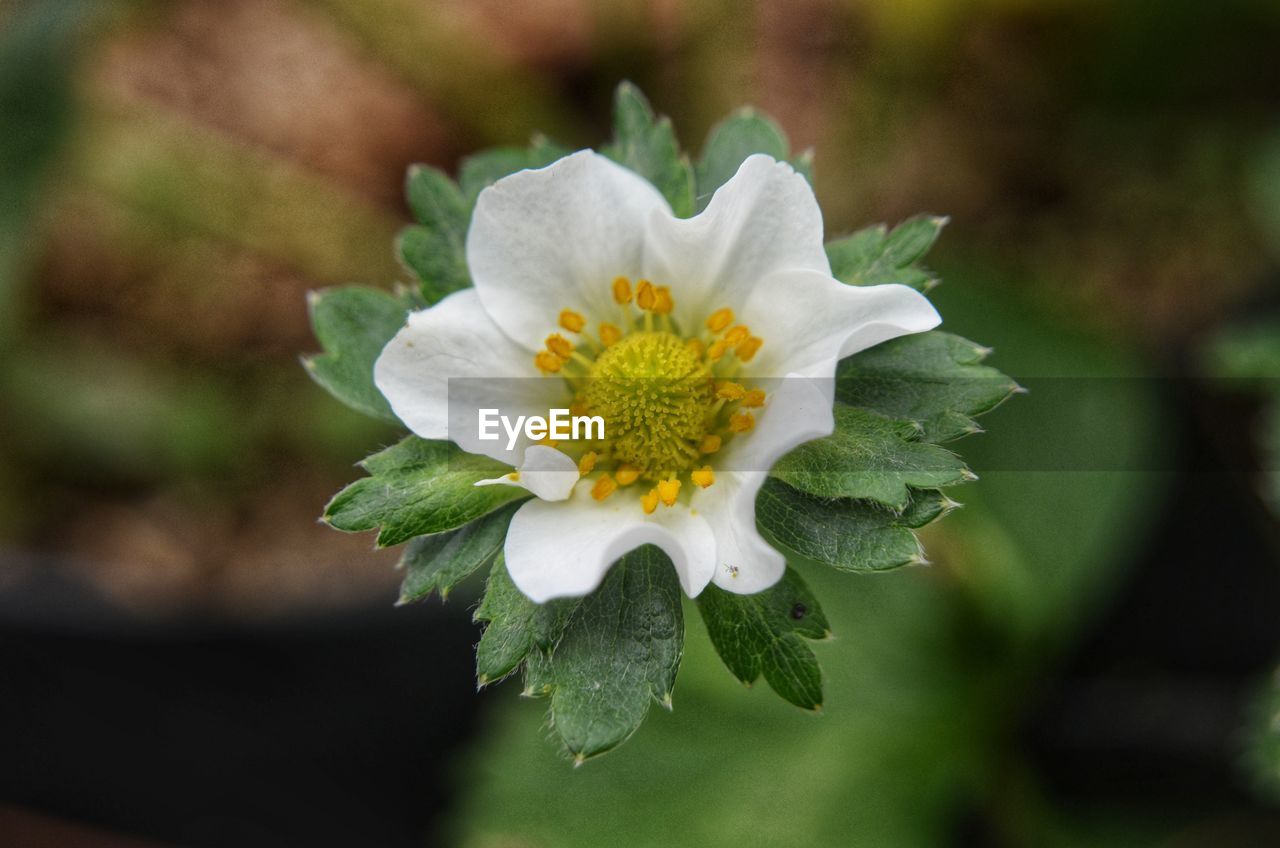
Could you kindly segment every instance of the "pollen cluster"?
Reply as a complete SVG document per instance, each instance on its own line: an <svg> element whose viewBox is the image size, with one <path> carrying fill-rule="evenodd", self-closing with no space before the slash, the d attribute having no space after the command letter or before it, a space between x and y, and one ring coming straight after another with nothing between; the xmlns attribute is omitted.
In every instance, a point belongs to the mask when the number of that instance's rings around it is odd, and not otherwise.
<svg viewBox="0 0 1280 848"><path fill-rule="evenodd" d="M744 325L734 323L734 312L728 307L717 309L696 326L683 328L673 316L675 303L669 287L617 276L609 285L617 313L598 317L592 334L587 317L568 307L559 314L559 331L549 335L533 362L545 376L566 379L574 393L573 415L600 415L605 421L605 440L554 445L578 460L580 476L591 479L591 495L602 502L620 490L642 481L640 505L647 514L661 505L672 507L680 500L684 477L693 487L706 488L716 481L711 458L731 439L745 437L755 426L754 410L766 405L766 392L734 381L742 364L751 361L764 342Z"/></svg>

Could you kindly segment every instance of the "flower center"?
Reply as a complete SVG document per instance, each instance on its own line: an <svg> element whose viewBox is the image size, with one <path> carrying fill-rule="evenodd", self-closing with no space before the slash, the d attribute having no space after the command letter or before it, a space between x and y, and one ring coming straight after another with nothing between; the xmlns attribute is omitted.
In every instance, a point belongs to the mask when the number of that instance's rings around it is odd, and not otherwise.
<svg viewBox="0 0 1280 848"><path fill-rule="evenodd" d="M733 311L725 306L708 315L700 328L683 331L672 316L674 302L670 289L640 279L634 288L626 276L613 279L611 291L620 313L600 322L595 336L588 331L586 316L567 308L559 314L559 327L578 339L576 344L558 332L549 336L533 362L544 375L565 379L576 397L571 411L576 415L598 415L605 420L605 439L556 447L578 460L580 477L593 477L591 495L598 501L604 501L620 489L645 478L651 487L639 499L644 512L653 513L660 504L671 507L681 498L682 475L700 489L713 485L716 475L707 460L732 439L748 435L756 424L752 410L765 405L765 392L734 382L740 366L753 358L764 342L744 325L735 325Z"/></svg>
<svg viewBox="0 0 1280 848"><path fill-rule="evenodd" d="M656 480L691 468L700 457L698 446L706 434L715 401L714 381L700 357L685 341L671 332L640 332L624 337L597 357L580 394L590 414L603 416L615 458L638 469L642 475Z"/></svg>

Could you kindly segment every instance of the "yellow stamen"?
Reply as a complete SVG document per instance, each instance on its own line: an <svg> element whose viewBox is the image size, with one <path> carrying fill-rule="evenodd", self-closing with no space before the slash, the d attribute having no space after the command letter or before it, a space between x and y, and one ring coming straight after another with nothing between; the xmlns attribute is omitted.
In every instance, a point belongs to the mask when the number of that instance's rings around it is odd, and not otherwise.
<svg viewBox="0 0 1280 848"><path fill-rule="evenodd" d="M727 351L728 345L722 340L718 340L711 345L707 352L708 358L713 361L717 361L722 358Z"/></svg>
<svg viewBox="0 0 1280 848"><path fill-rule="evenodd" d="M572 355L573 349L573 345L560 334L556 333L548 337L545 341L548 350L561 359L566 360Z"/></svg>
<svg viewBox="0 0 1280 848"><path fill-rule="evenodd" d="M738 400L744 397L746 391L742 385L734 382L720 382L717 387L717 396L729 400Z"/></svg>
<svg viewBox="0 0 1280 848"><path fill-rule="evenodd" d="M580 476L584 476L590 473L595 467L598 457L595 451L590 451L583 455L578 464L578 468Z"/></svg>
<svg viewBox="0 0 1280 848"><path fill-rule="evenodd" d="M727 307L725 307L715 311L706 321L706 325L709 330L714 333L719 333L733 321L734 315L733 311Z"/></svg>
<svg viewBox="0 0 1280 848"><path fill-rule="evenodd" d="M758 337L750 336L737 345L735 352L738 359L743 362L749 362L760 348L764 341Z"/></svg>
<svg viewBox="0 0 1280 848"><path fill-rule="evenodd" d="M601 340L605 347L611 346L620 340L623 335L623 331L618 327L609 323L602 323L599 328L599 332Z"/></svg>
<svg viewBox="0 0 1280 848"><path fill-rule="evenodd" d="M620 276L615 278L612 284L612 291L615 301L619 304L625 304L630 303L632 296L631 284L628 278L624 276Z"/></svg>
<svg viewBox="0 0 1280 848"><path fill-rule="evenodd" d="M731 431L737 433L746 433L753 429L755 425L755 420L752 414L748 412L743 411L734 414L730 417L728 426Z"/></svg>
<svg viewBox="0 0 1280 848"><path fill-rule="evenodd" d="M690 472L690 476L693 483L704 489L708 487L714 483L714 472L710 466L706 465L699 469Z"/></svg>
<svg viewBox="0 0 1280 848"><path fill-rule="evenodd" d="M747 339L750 334L749 328L744 325L737 325L726 333L724 340L729 346L734 346Z"/></svg>
<svg viewBox="0 0 1280 848"><path fill-rule="evenodd" d="M693 353L696 358L701 358L705 352L705 346L703 342L697 339L689 339L686 343L686 347Z"/></svg>
<svg viewBox="0 0 1280 848"><path fill-rule="evenodd" d="M591 491L591 496L598 501L603 501L616 491L618 485L613 478L607 474L603 474L595 483Z"/></svg>
<svg viewBox="0 0 1280 848"><path fill-rule="evenodd" d="M636 304L642 309L648 311L654 310L657 300L657 295L653 286L650 281L642 279L637 283L636 300Z"/></svg>
<svg viewBox="0 0 1280 848"><path fill-rule="evenodd" d="M668 314L672 312L674 305L669 286L660 286L655 288L655 295L656 301L653 310L656 314Z"/></svg>
<svg viewBox="0 0 1280 848"><path fill-rule="evenodd" d="M759 389L753 389L746 392L741 399L741 404L743 407L754 408L762 407L765 402L766 395L764 391Z"/></svg>
<svg viewBox="0 0 1280 848"><path fill-rule="evenodd" d="M704 436L699 447L700 454L711 454L716 452L720 449L722 442L721 436L713 434L709 434Z"/></svg>
<svg viewBox="0 0 1280 848"><path fill-rule="evenodd" d="M510 480L517 483L520 479L520 473L517 469L507 474L506 477Z"/></svg>
<svg viewBox="0 0 1280 848"><path fill-rule="evenodd" d="M559 372L564 364L564 360L553 353L549 351L542 351L536 355L534 361L537 368L545 374Z"/></svg>
<svg viewBox="0 0 1280 848"><path fill-rule="evenodd" d="M559 323L562 328L571 332L576 333L581 332L585 324L585 319L581 314L569 309L564 309L560 314L559 319Z"/></svg>
<svg viewBox="0 0 1280 848"><path fill-rule="evenodd" d="M651 514L656 510L659 500L659 493L657 488L653 488L641 498L641 503L645 514Z"/></svg>
<svg viewBox="0 0 1280 848"><path fill-rule="evenodd" d="M639 478L641 471L634 466L624 463L616 469L614 475L618 484L622 486L626 486L632 484Z"/></svg>
<svg viewBox="0 0 1280 848"><path fill-rule="evenodd" d="M681 486L681 481L677 479L660 480L657 485L657 490L659 497L663 504L669 507L674 505L679 493Z"/></svg>

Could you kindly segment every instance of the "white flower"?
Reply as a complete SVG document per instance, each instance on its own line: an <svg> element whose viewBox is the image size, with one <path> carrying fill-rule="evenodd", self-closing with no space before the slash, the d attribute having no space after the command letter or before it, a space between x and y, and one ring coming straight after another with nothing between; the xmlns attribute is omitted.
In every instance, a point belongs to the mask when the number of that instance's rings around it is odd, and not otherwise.
<svg viewBox="0 0 1280 848"><path fill-rule="evenodd" d="M376 361L375 381L403 423L424 439L452 439L465 450L502 459L518 470L491 483L522 485L536 496L516 511L505 544L506 565L515 584L535 602L590 593L612 563L637 545L657 544L672 558L685 593L695 597L710 581L731 592L754 593L773 585L785 571L785 560L755 529L755 498L771 464L798 444L833 432L831 382L838 359L892 338L933 328L941 320L926 298L906 286L853 287L834 280L824 249L821 213L808 183L788 165L762 155L750 156L697 217L680 220L648 181L591 151L580 151L545 168L515 173L480 193L465 247L475 285L413 315ZM509 417L566 408L604 417L607 442L529 445L477 439L478 409L499 408Z"/></svg>

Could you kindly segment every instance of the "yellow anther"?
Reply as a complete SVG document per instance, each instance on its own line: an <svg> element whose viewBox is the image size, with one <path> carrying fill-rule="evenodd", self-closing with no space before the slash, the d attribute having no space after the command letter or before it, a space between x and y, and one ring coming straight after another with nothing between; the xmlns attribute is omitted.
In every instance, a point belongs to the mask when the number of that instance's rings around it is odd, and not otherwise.
<svg viewBox="0 0 1280 848"><path fill-rule="evenodd" d="M626 486L635 482L640 476L641 470L632 465L624 463L616 469L614 475L619 485Z"/></svg>
<svg viewBox="0 0 1280 848"><path fill-rule="evenodd" d="M654 288L656 301L653 307L653 311L658 314L669 314L674 309L674 303L670 292L670 288L666 286L661 286Z"/></svg>
<svg viewBox="0 0 1280 848"><path fill-rule="evenodd" d="M753 429L755 425L755 420L752 414L748 412L742 411L731 416L728 425L731 431L737 433L746 433Z"/></svg>
<svg viewBox="0 0 1280 848"><path fill-rule="evenodd" d="M706 321L706 326L712 333L719 333L733 321L734 317L733 311L728 306L714 311Z"/></svg>
<svg viewBox="0 0 1280 848"><path fill-rule="evenodd" d="M623 335L623 331L618 327L609 323L602 323L599 328L599 332L601 340L605 347L611 346L620 340Z"/></svg>
<svg viewBox="0 0 1280 848"><path fill-rule="evenodd" d="M738 400L743 398L747 392L741 384L726 381L718 384L717 389L717 397L730 400Z"/></svg>
<svg viewBox="0 0 1280 848"><path fill-rule="evenodd" d="M581 314L569 309L565 309L560 313L559 320L560 326L566 330L575 333L581 332L585 324L585 319Z"/></svg>
<svg viewBox="0 0 1280 848"><path fill-rule="evenodd" d="M699 452L703 454L711 454L716 452L720 449L722 442L721 436L713 434L709 434L704 436L699 446Z"/></svg>
<svg viewBox="0 0 1280 848"><path fill-rule="evenodd" d="M559 333L548 336L545 342L548 350L563 360L567 360L571 355L573 351L573 345Z"/></svg>
<svg viewBox="0 0 1280 848"><path fill-rule="evenodd" d="M657 488L653 488L641 498L641 503L645 514L651 514L656 510L659 500L659 493Z"/></svg>
<svg viewBox="0 0 1280 848"><path fill-rule="evenodd" d="M666 479L658 482L657 489L659 497L663 504L669 507L674 505L679 493L681 486L681 481L677 479Z"/></svg>
<svg viewBox="0 0 1280 848"><path fill-rule="evenodd" d="M750 336L737 345L735 352L737 357L741 362L748 362L753 358L764 342L760 337Z"/></svg>
<svg viewBox="0 0 1280 848"><path fill-rule="evenodd" d="M657 303L657 295L654 286L647 280L642 279L638 281L636 295L636 304L642 309L648 311L653 311Z"/></svg>
<svg viewBox="0 0 1280 848"><path fill-rule="evenodd" d="M713 361L717 361L722 358L727 351L728 345L722 340L718 340L711 345L707 351L708 358Z"/></svg>
<svg viewBox="0 0 1280 848"><path fill-rule="evenodd" d="M690 476L693 483L704 489L713 484L715 479L714 472L710 466L706 465L699 469L690 472Z"/></svg>
<svg viewBox="0 0 1280 848"><path fill-rule="evenodd" d="M744 325L737 325L728 331L723 339L728 345L732 346L736 345L745 340L750 336L750 330Z"/></svg>
<svg viewBox="0 0 1280 848"><path fill-rule="evenodd" d="M630 303L632 296L631 284L628 278L624 276L620 276L615 278L612 284L612 291L615 301L619 304L625 304Z"/></svg>
<svg viewBox="0 0 1280 848"><path fill-rule="evenodd" d="M508 479L514 482L518 482L520 479L520 473L517 469L505 475Z"/></svg>
<svg viewBox="0 0 1280 848"><path fill-rule="evenodd" d="M614 479L607 474L603 474L595 483L591 491L591 496L598 501L603 501L615 492L618 486Z"/></svg>
<svg viewBox="0 0 1280 848"><path fill-rule="evenodd" d="M743 407L754 408L762 407L765 402L766 395L764 391L759 389L753 389L746 392L741 399L741 404Z"/></svg>
<svg viewBox="0 0 1280 848"><path fill-rule="evenodd" d="M578 468L580 476L584 476L590 473L595 467L598 457L595 451L590 451L583 455L578 464Z"/></svg>
<svg viewBox="0 0 1280 848"><path fill-rule="evenodd" d="M701 358L705 351L705 346L703 342L697 339L690 339L686 341L686 346L697 358Z"/></svg>
<svg viewBox="0 0 1280 848"><path fill-rule="evenodd" d="M545 374L559 372L564 364L564 360L551 351L542 351L535 356L534 362L538 369Z"/></svg>

